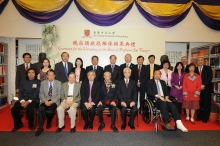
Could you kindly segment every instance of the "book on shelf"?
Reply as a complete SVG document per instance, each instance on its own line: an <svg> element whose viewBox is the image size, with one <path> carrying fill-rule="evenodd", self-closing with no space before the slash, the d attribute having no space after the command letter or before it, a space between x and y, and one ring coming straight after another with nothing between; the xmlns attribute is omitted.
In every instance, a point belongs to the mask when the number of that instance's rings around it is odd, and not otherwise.
<svg viewBox="0 0 220 146"><path fill-rule="evenodd" d="M4 46L1 42L0 45L0 54L4 54Z"/></svg>
<svg viewBox="0 0 220 146"><path fill-rule="evenodd" d="M2 85L0 88L0 94L3 94L4 92L4 87Z"/></svg>
<svg viewBox="0 0 220 146"><path fill-rule="evenodd" d="M0 77L0 84L1 86L4 82L4 77Z"/></svg>
<svg viewBox="0 0 220 146"><path fill-rule="evenodd" d="M210 66L213 67L219 66L219 58L210 58Z"/></svg>
<svg viewBox="0 0 220 146"><path fill-rule="evenodd" d="M5 66L0 66L0 75L5 75Z"/></svg>
<svg viewBox="0 0 220 146"><path fill-rule="evenodd" d="M0 64L4 64L4 56L0 56Z"/></svg>
<svg viewBox="0 0 220 146"><path fill-rule="evenodd" d="M214 46L212 47L210 52L212 52L209 54L220 54L220 45L216 45L218 46Z"/></svg>
<svg viewBox="0 0 220 146"><path fill-rule="evenodd" d="M7 96L3 95L0 95L0 107L6 105L7 103Z"/></svg>
<svg viewBox="0 0 220 146"><path fill-rule="evenodd" d="M193 52L191 55L191 57L196 58L197 57L204 56L208 56L209 54L209 48L205 48L207 49L203 49L196 52Z"/></svg>

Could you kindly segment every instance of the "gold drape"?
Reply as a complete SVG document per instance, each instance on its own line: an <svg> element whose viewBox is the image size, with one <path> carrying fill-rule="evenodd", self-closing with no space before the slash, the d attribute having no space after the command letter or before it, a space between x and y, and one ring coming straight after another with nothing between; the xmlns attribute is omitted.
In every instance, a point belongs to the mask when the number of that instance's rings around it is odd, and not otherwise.
<svg viewBox="0 0 220 146"><path fill-rule="evenodd" d="M135 0L119 1L102 0L77 0L77 1L81 6L81 7L87 11L92 13L106 15L110 15L118 13L123 11Z"/></svg>
<svg viewBox="0 0 220 146"><path fill-rule="evenodd" d="M17 4L18 4L23 8L30 11L37 12L51 12L59 10L63 8L69 1L70 0L16 0Z"/></svg>
<svg viewBox="0 0 220 146"><path fill-rule="evenodd" d="M186 10L190 8L192 4L192 0L189 3L185 4L177 4L161 3L144 2L143 2L140 0L136 0L139 5L147 12L154 16L175 16L180 15L186 11Z"/></svg>

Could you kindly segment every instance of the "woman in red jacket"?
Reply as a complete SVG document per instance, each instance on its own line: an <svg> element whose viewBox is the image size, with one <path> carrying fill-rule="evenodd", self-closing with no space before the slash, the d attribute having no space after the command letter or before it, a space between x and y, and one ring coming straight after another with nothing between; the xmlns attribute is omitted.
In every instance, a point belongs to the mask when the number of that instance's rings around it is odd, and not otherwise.
<svg viewBox="0 0 220 146"><path fill-rule="evenodd" d="M195 124L194 119L195 110L199 109L200 108L199 105L200 96L201 86L201 77L197 74L194 72L196 67L195 64L191 63L190 65L189 63L189 73L188 73L184 76L183 83L183 94L184 98L183 99L183 103L182 108L185 108L186 110L186 121L188 121L190 120L192 124ZM189 120L189 110L191 110L191 117Z"/></svg>

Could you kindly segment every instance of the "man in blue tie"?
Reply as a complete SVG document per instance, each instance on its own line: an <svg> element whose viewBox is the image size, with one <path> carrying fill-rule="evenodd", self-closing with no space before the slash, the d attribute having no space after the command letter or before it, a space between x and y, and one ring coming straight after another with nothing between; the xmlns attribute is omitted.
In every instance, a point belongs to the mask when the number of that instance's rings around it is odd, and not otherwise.
<svg viewBox="0 0 220 146"><path fill-rule="evenodd" d="M68 81L68 77L67 77L69 73L70 73L72 68L73 68L73 64L69 62L68 63L69 55L67 52L63 52L61 55L61 57L62 61L56 64L55 63L55 68L54 68L56 76L56 80L58 80L63 83Z"/></svg>

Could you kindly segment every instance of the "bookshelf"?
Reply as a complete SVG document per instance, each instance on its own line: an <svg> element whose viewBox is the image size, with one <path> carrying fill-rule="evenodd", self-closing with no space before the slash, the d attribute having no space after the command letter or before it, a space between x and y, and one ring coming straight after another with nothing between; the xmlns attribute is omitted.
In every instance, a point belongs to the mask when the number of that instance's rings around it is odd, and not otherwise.
<svg viewBox="0 0 220 146"><path fill-rule="evenodd" d="M8 103L7 99L8 97L8 44L3 42L0 42L0 109L6 107Z"/></svg>

